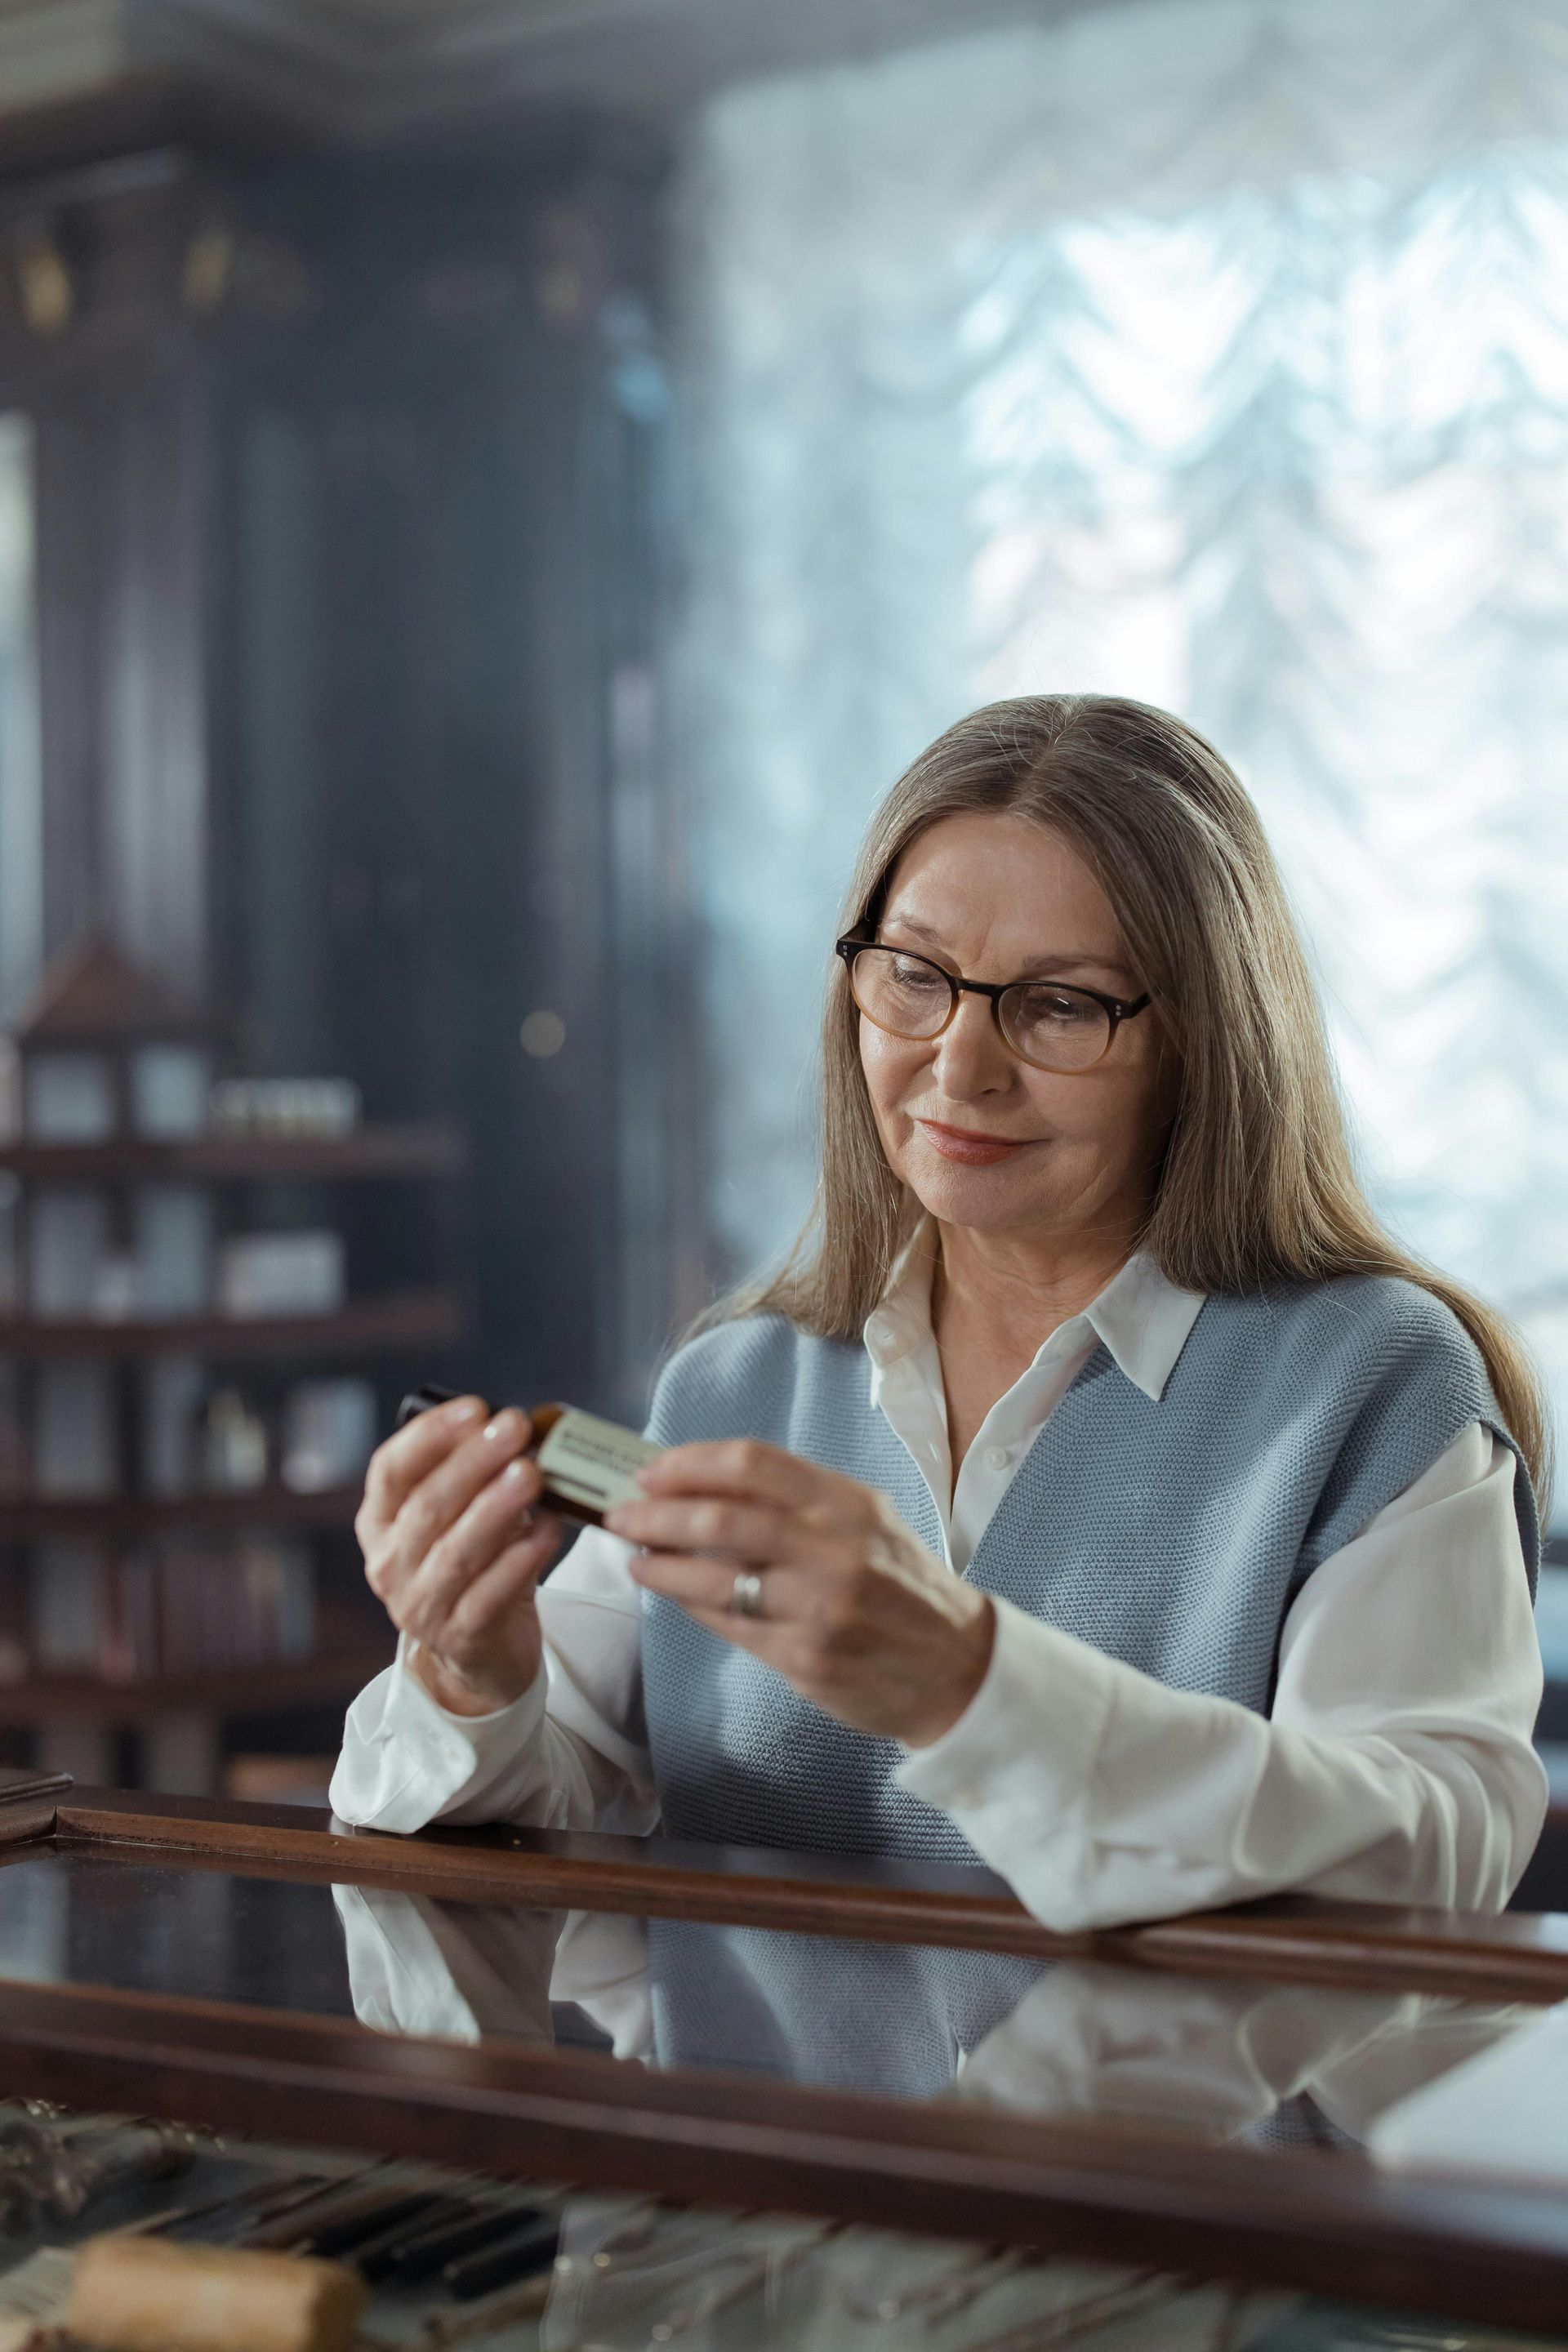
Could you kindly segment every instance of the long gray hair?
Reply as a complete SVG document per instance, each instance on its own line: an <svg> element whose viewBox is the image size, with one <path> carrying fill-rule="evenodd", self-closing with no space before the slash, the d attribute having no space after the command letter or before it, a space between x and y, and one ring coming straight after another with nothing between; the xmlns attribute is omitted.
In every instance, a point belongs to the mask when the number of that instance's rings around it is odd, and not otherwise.
<svg viewBox="0 0 1568 2352"><path fill-rule="evenodd" d="M1394 1275L1416 1283L1451 1307L1481 1351L1501 1413L1525 1455L1546 1525L1552 1473L1551 1425L1541 1376L1520 1335L1500 1313L1400 1247L1378 1224L1353 1171L1342 1098L1303 947L1258 811L1226 761L1194 730L1161 709L1110 696L1058 695L1017 698L984 707L950 728L900 778L873 816L850 886L842 929L879 919L895 864L913 841L943 817L977 811L1022 815L1058 833L1081 856L1110 901L1142 985L1152 991L1180 1066L1179 1098L1139 1241L1174 1285L1216 1294L1245 1294L1279 1281L1321 1281L1342 1275ZM834 961L822 1032L822 1163L815 1207L781 1274L732 1293L701 1321L776 1310L813 1335L858 1339L919 1208L884 1159L860 1065L858 1014L843 964Z"/></svg>

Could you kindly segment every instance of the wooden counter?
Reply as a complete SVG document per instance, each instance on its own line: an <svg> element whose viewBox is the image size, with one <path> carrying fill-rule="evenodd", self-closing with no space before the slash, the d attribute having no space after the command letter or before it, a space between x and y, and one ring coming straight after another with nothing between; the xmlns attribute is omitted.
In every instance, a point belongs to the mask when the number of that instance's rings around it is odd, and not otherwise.
<svg viewBox="0 0 1568 2352"><path fill-rule="evenodd" d="M1126 2046L1142 1985L1154 2029L1214 2070L1217 2117L1230 2047L1215 2028L1236 2017L1237 2050L1258 2045L1258 2021L1288 2013L1299 2048L1320 2032L1342 2080L1355 2074L1354 2032L1384 2055L1407 2025L1476 2021L1478 2032L1518 2030L1496 2004L1551 2004L1568 1996L1568 1918L1473 1917L1291 1901L1079 1937L1053 1937L985 1873L500 1830L391 1838L342 1829L310 1810L153 1798L11 1773L0 1787L0 2040L8 2095L175 2116L209 2126L732 2208L763 2207L1289 2288L1458 2319L1568 2333L1568 2189L1532 2175L1525 2140L1517 2179L1381 2168L1341 2128L1325 2126L1321 2146L1271 2146L1252 2122L1244 2132L1118 2096L1081 2106L1034 2092L1025 2065L994 2095L974 2082L1030 2001L1113 2000ZM670 1969L660 2015L742 1963L752 2005L770 1955L794 1987L820 1987L820 2023L852 1977L843 2079L817 2055L794 2070L747 2039L692 2063L675 2043L643 2063L507 2030L466 2042L370 2029L336 1937L343 1916L448 1944L475 1929L539 1936L552 1954L565 1915L622 1925ZM909 2003L912 2053L921 1984L964 1994L972 1978L1021 2005L982 2033L959 2078L888 2095L855 2037L900 2050L897 2003ZM53 1961L12 1965L3 1927L43 1873L53 1892L38 1916L69 1918ZM1058 2074L1080 2053L1047 2041ZM1281 2083L1279 2114L1300 2100Z"/></svg>

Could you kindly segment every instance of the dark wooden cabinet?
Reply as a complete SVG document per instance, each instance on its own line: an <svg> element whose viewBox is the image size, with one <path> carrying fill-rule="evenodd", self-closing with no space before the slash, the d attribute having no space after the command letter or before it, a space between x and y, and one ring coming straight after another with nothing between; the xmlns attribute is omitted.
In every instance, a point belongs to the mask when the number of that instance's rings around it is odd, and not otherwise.
<svg viewBox="0 0 1568 2352"><path fill-rule="evenodd" d="M405 1131L444 1122L469 1140L469 1174L435 1236L464 1297L468 1381L497 1397L555 1392L636 1418L658 1348L701 1291L691 962L679 790L668 771L656 650L663 620L653 517L665 492L658 250L663 152L656 138L586 120L533 125L489 146L313 155L212 134L0 187L0 406L29 416L34 440L44 815L44 955L100 931L180 995L235 1016L242 1066L260 1074L340 1071L359 1082L369 1118ZM358 1244L375 1288L399 1289L431 1255L392 1186L363 1198ZM42 254L61 302L28 307Z"/></svg>

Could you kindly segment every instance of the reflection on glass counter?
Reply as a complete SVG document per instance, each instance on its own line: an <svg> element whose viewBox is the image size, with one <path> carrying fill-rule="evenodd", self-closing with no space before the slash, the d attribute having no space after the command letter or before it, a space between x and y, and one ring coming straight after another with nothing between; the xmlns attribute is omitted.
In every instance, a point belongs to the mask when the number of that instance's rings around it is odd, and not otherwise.
<svg viewBox="0 0 1568 2352"><path fill-rule="evenodd" d="M1088 2117L1220 2141L1356 2152L1381 2115L1458 2068L1542 2028L1542 2011L1392 1993L1181 1976L1079 1959L1054 1963L1001 1954L855 1941L689 1921L440 1901L356 1885L333 1885L50 1852L0 1870L0 1976L43 1983L77 1983L351 2018L384 2032L559 2044L658 2066L717 2070L908 2099L974 2101L1039 2117Z"/></svg>

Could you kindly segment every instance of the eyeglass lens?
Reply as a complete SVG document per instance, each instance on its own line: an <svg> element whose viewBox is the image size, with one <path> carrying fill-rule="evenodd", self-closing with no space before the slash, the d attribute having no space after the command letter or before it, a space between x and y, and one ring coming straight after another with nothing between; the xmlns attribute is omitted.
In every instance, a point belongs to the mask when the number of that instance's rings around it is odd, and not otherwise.
<svg viewBox="0 0 1568 2352"><path fill-rule="evenodd" d="M1003 1034L1021 1057L1042 1068L1070 1070L1089 1066L1107 1050L1111 1030L1110 1015L1094 998L1057 983L1019 983L1006 990L998 1005ZM868 947L856 955L850 971L855 1002L871 1021L894 1034L912 1040L935 1037L946 1024L956 993L947 972L925 960L893 949Z"/></svg>

